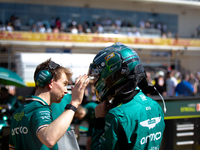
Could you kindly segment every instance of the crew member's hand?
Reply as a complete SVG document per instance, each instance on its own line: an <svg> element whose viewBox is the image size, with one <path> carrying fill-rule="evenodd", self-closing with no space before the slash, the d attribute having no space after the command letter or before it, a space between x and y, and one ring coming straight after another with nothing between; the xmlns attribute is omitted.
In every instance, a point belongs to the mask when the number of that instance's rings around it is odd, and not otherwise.
<svg viewBox="0 0 200 150"><path fill-rule="evenodd" d="M86 74L82 76L81 75L76 79L74 87L72 87L72 97L71 104L76 107L78 107L82 102L84 94L85 89L89 82L89 81L88 79L87 81L88 77Z"/></svg>
<svg viewBox="0 0 200 150"><path fill-rule="evenodd" d="M100 118L105 117L109 110L110 110L111 104L107 101L105 100L99 104L95 107L95 116L96 118Z"/></svg>

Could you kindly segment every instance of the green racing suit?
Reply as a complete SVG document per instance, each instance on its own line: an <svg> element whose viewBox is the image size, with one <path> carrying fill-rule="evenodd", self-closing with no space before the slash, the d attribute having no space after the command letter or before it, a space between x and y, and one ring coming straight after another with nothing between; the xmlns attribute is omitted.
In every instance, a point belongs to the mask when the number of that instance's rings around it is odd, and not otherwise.
<svg viewBox="0 0 200 150"><path fill-rule="evenodd" d="M122 150L121 146L123 143L123 150L157 150L160 148L164 130L165 126L164 119L164 114L159 104L155 101L148 97L140 90L133 98L132 100L126 103L122 103L119 105L109 110L108 114L103 118L97 118L96 123L95 129L92 136L91 150ZM123 138L119 128L120 124L122 128L124 134Z"/></svg>

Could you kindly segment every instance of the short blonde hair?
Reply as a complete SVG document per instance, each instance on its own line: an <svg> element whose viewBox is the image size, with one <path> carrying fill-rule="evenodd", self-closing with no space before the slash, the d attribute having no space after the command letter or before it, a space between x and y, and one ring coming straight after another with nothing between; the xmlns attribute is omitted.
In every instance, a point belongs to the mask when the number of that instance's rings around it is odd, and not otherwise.
<svg viewBox="0 0 200 150"><path fill-rule="evenodd" d="M49 59L44 62L43 62L36 67L34 74L34 82L35 80L37 75L42 69L47 70L53 75L53 79L56 81L61 78L62 73L65 73L69 81L71 78L71 77L73 74L71 71L71 69L67 68L64 67L59 65L59 66L54 69L55 70L48 69L48 66L52 60L50 59L52 58ZM37 89L37 84L36 87Z"/></svg>

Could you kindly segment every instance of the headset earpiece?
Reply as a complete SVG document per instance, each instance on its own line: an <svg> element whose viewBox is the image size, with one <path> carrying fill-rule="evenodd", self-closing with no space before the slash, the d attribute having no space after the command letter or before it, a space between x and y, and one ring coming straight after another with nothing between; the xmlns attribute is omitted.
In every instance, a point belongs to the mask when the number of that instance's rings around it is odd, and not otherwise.
<svg viewBox="0 0 200 150"><path fill-rule="evenodd" d="M48 82L49 84L52 78L53 78L55 74L53 76L52 73L48 70L53 70L57 68L57 67L60 65L56 63L52 61L51 61L48 66L49 67L43 68L38 72L38 73L35 78L35 84L38 86L42 87L48 84Z"/></svg>
<svg viewBox="0 0 200 150"><path fill-rule="evenodd" d="M52 76L52 75L50 71L46 70L41 70L37 75L35 81L36 85L37 85L41 87L42 87L49 83L50 80L51 82Z"/></svg>

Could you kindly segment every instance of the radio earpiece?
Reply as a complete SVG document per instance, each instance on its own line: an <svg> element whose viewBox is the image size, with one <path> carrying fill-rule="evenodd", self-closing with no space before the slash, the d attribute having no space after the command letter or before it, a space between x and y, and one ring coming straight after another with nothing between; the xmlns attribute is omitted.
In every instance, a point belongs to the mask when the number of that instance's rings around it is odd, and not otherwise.
<svg viewBox="0 0 200 150"><path fill-rule="evenodd" d="M43 68L38 72L38 73L35 78L35 84L38 86L42 87L48 84L48 82L49 84L52 78L53 78L55 74L53 74L48 70L53 70L57 68L59 65L60 67L60 65L52 61L51 61L48 66L49 67Z"/></svg>

